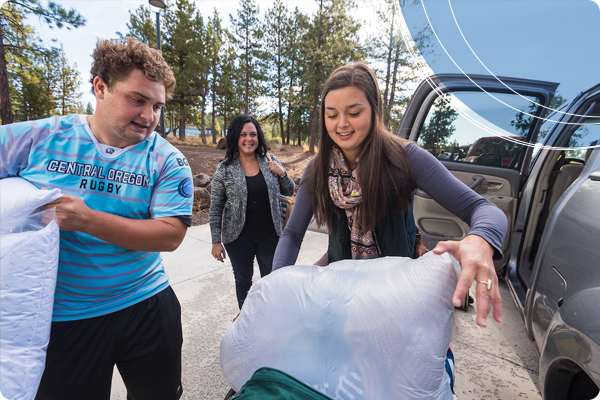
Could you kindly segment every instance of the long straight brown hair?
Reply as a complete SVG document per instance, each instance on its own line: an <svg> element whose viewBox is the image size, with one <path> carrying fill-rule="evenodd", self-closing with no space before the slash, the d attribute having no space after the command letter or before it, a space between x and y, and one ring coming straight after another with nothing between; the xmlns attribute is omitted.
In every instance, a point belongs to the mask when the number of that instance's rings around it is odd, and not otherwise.
<svg viewBox="0 0 600 400"><path fill-rule="evenodd" d="M383 106L381 94L375 75L366 63L360 62L340 67L334 71L326 81L321 95L319 151L309 171L307 182L311 191L313 212L318 225L327 225L331 231L333 212L341 216L341 211L334 205L329 193L328 174L332 149L335 144L328 134L325 124L325 104L327 95L330 91L353 86L364 92L372 110L370 131L362 145L358 158L358 177L362 191L361 224L364 232L374 228L376 221L386 215L390 208L396 212L406 211L411 204L410 169L404 148L404 144L409 142L390 133L383 123Z"/></svg>

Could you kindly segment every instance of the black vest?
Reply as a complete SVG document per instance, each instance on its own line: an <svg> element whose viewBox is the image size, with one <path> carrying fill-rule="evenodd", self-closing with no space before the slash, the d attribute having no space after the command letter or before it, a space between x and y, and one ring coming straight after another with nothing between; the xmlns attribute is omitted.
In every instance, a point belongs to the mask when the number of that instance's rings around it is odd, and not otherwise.
<svg viewBox="0 0 600 400"><path fill-rule="evenodd" d="M415 258L416 228L413 213L412 204L406 212L399 213L394 213L393 208L390 206L384 218L379 219L376 223L373 232L374 239L381 257L390 256L398 256ZM346 215L342 210L342 215L332 214L332 231L329 235L328 253L330 262L351 258L350 231L348 227Z"/></svg>

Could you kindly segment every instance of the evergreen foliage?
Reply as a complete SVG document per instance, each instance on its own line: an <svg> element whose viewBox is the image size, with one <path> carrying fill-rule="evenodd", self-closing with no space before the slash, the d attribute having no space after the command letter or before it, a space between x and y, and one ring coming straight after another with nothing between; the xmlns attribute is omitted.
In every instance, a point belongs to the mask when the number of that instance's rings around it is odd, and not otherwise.
<svg viewBox="0 0 600 400"><path fill-rule="evenodd" d="M230 28L225 27L218 11L199 10L193 0L172 0L167 8L161 12L162 49L164 57L174 71L177 83L173 97L165 106L166 132L185 138L185 126L197 127L203 142L207 143L206 133L210 133L213 145L217 142L233 117L242 113L254 114L265 126L264 130L283 143L300 145L308 142L311 152L318 137L318 110L321 90L326 79L338 66L365 59L374 67L380 81L385 108L385 122L391 130L396 126L407 102L408 85L414 81L415 64L411 57L411 52L399 38L400 19L397 0L383 0L383 5L377 13L380 34L360 40L358 33L361 25L351 12L356 9L355 0L314 0L318 10L310 15L302 13L297 7L293 10L287 9L285 0L274 0L265 13L261 13L255 0L240 0L235 14L229 14ZM85 21L73 10L68 12L53 3L43 10L36 0L22 1L10 0L2 6L2 31L6 40L11 89L10 103L18 121L65 113L79 112L94 113L92 108L81 103L80 79L74 67L70 67L61 48L44 48L33 29L22 22L27 14L46 15L47 22L56 25L81 26ZM119 37L132 36L152 47L156 46L156 19L147 3L130 12L126 33L115 32ZM20 7L16 4L29 4L31 8Z"/></svg>
<svg viewBox="0 0 600 400"><path fill-rule="evenodd" d="M84 26L86 21L73 9L67 10L50 0L44 8L39 0L8 0L0 6L0 115L3 125L17 121L28 120L56 114L68 109L82 109L81 104L76 102L77 94L69 92L78 78L78 73L69 66L63 51L54 47L47 48L35 33L32 27L24 23L26 16L35 16L51 27L72 29ZM56 67L55 60L59 60L59 71L53 71Z"/></svg>

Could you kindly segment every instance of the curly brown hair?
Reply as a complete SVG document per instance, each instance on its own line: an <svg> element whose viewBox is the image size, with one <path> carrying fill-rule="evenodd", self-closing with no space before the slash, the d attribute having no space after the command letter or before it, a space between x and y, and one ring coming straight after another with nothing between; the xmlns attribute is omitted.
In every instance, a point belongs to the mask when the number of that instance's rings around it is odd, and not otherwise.
<svg viewBox="0 0 600 400"><path fill-rule="evenodd" d="M94 92L93 85L93 81L95 77L99 77L107 86L110 91L116 82L126 80L132 70L137 69L141 70L147 79L156 82L162 82L164 85L167 99L171 99L175 87L176 81L171 68L164 59L160 51L154 49L132 37L117 39L98 40L96 47L92 55L93 59L91 70L92 93Z"/></svg>

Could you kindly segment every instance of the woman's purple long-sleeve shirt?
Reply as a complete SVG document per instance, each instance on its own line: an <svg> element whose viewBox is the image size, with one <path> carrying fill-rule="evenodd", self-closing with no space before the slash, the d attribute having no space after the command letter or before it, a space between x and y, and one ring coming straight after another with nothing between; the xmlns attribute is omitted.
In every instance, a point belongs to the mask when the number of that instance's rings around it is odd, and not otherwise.
<svg viewBox="0 0 600 400"><path fill-rule="evenodd" d="M499 208L476 193L453 176L435 157L415 144L411 143L405 147L407 156L409 160L412 186L424 191L443 207L458 217L470 226L469 234L480 236L496 249L494 259L502 257L501 247L507 230L507 218ZM293 265L296 261L304 235L313 216L313 212L310 191L307 185L300 185L292 213L280 239L273 261L273 270L289 265Z"/></svg>

